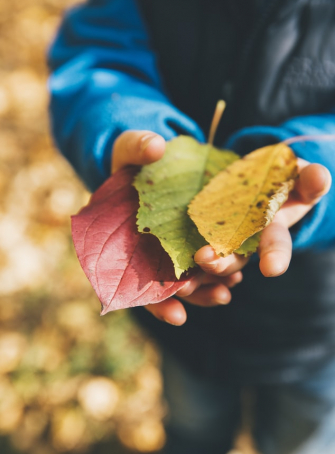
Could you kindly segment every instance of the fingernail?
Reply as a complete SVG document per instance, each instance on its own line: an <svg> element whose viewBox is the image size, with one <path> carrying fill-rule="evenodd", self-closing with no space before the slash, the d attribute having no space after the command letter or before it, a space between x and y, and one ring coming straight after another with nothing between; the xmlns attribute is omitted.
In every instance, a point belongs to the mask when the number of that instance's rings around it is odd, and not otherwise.
<svg viewBox="0 0 335 454"><path fill-rule="evenodd" d="M326 168L324 168L322 169L323 175L323 186L319 193L315 194L314 193L314 197L313 204L317 204L328 191L330 187L331 183L331 176L329 172Z"/></svg>
<svg viewBox="0 0 335 454"><path fill-rule="evenodd" d="M201 251L200 256L200 260L198 259L195 261L198 263L204 263L213 264L217 262L218 260L217 256L214 251L214 250L209 247L207 247L202 250Z"/></svg>
<svg viewBox="0 0 335 454"><path fill-rule="evenodd" d="M223 294L217 299L216 303L222 305L227 305L230 301L230 295L226 294Z"/></svg>
<svg viewBox="0 0 335 454"><path fill-rule="evenodd" d="M277 277L285 273L288 267L287 265L284 265L280 263L277 263L275 262L269 271L267 277Z"/></svg>
<svg viewBox="0 0 335 454"><path fill-rule="evenodd" d="M175 321L165 318L163 318L163 321L173 326L181 326L184 322L184 320L182 319L180 319L180 321L173 320Z"/></svg>
<svg viewBox="0 0 335 454"><path fill-rule="evenodd" d="M329 170L325 168L323 168L324 178L323 184L324 183L322 192L326 191L328 189L331 182L331 176Z"/></svg>
<svg viewBox="0 0 335 454"><path fill-rule="evenodd" d="M180 326L184 324L186 320L186 314L181 311L180 312L176 310L169 314L169 316L165 316L164 319L165 322L171 325L176 326Z"/></svg>
<svg viewBox="0 0 335 454"><path fill-rule="evenodd" d="M182 297L188 296L192 290L192 284L189 280L189 282L185 282L187 283L176 293L177 296Z"/></svg>
<svg viewBox="0 0 335 454"><path fill-rule="evenodd" d="M140 153L143 153L145 150L149 145L157 136L155 133L149 133L145 135L141 138L140 147Z"/></svg>

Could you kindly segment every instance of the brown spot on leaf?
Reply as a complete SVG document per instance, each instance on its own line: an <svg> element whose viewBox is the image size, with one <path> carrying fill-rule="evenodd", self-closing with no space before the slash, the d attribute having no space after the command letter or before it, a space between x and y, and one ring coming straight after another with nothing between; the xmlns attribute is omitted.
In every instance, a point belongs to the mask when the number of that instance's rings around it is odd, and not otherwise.
<svg viewBox="0 0 335 454"><path fill-rule="evenodd" d="M245 177L245 174L244 173L240 173L239 172L238 177L243 178Z"/></svg>
<svg viewBox="0 0 335 454"><path fill-rule="evenodd" d="M154 185L154 182L152 180L148 179L146 180L146 184L150 185Z"/></svg>
<svg viewBox="0 0 335 454"><path fill-rule="evenodd" d="M247 186L248 184L248 180L244 180L242 183L242 185L243 185Z"/></svg>
<svg viewBox="0 0 335 454"><path fill-rule="evenodd" d="M260 208L264 206L264 201L259 201L256 205L257 208Z"/></svg>
<svg viewBox="0 0 335 454"><path fill-rule="evenodd" d="M217 221L216 224L219 225L223 225L227 222L223 220L221 221Z"/></svg>
<svg viewBox="0 0 335 454"><path fill-rule="evenodd" d="M143 232L146 233L148 233L152 230L148 227L144 227L146 228L143 228Z"/></svg>
<svg viewBox="0 0 335 454"><path fill-rule="evenodd" d="M153 208L151 204L146 202L145 202L142 204L150 210L154 209Z"/></svg>

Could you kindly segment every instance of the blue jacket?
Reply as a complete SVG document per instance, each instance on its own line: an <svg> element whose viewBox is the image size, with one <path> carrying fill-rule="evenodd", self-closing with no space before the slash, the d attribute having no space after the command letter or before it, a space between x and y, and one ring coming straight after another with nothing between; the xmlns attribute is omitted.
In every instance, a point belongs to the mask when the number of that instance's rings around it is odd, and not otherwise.
<svg viewBox="0 0 335 454"><path fill-rule="evenodd" d="M49 83L51 95L51 111L53 130L57 145L74 167L90 190L94 190L109 176L112 143L120 133L129 129L148 129L158 133L168 140L180 133L192 135L200 141L204 141L204 133L196 123L172 104L164 91L157 67L156 57L150 46L148 35L135 0L100 0L79 6L68 12L49 54L50 65L52 72ZM240 153L268 143L273 143L296 135L335 134L335 112L290 118L279 126L256 126L238 131L227 141L226 146ZM335 245L335 184L330 192L302 223L294 236L295 248L326 247ZM297 155L309 161L324 164L335 176L335 142L320 142L297 143L293 147Z"/></svg>
<svg viewBox="0 0 335 454"><path fill-rule="evenodd" d="M130 129L145 129L155 131L168 140L179 134L188 134L203 142L206 122L201 120L201 112L209 110L204 103L197 113L192 101L197 101L198 91L210 89L211 84L190 90L188 98L184 96L190 83L194 66L189 52L193 45L177 34L184 31L185 23L169 24L176 18L199 17L201 30L206 19L200 8L195 17L196 6L202 7L202 0L137 1L133 0L91 0L67 13L49 53L52 126L57 145L92 192L109 176L112 145L118 134ZM216 378L228 375L253 380L272 381L297 379L318 362L335 352L335 290L334 285L335 257L335 183L328 194L292 231L295 252L289 272L273 280L262 277L256 264L250 263L245 270L243 283L233 290L233 304L205 311L192 305L188 307L188 322L178 329L159 322L145 311L138 310L138 316L157 338L198 373ZM320 55L319 47L315 45L316 36L324 37L326 33L311 33L313 47L307 38L307 50L302 46L298 32L290 42L283 16L299 23L299 14L283 14L277 22L272 10L262 17L263 35L256 29L249 67L239 70L238 79L244 71L246 78L238 87L242 94L234 113L227 108L226 117L237 119L222 137L221 144L242 154L264 145L300 135L335 134L335 101L326 89L333 88L332 67L327 59L318 67L311 66L305 52L310 50ZM297 155L309 161L324 164L335 177L335 141L297 143L292 146ZM222 53L228 59L234 58L223 42L218 44L218 53L212 53L213 41L209 39L209 48L199 50L202 60L212 55L212 61L203 66L211 67ZM207 29L210 34L215 19L219 30L225 30L215 9L226 3L206 0L206 11L213 7L213 13ZM278 61L292 55L292 48L301 50L302 54L294 57L289 66L278 72ZM178 76L166 77L178 53ZM141 8L145 4L154 10L154 20L150 21ZM278 96L278 74L286 73L280 99ZM249 91L250 69L254 69L253 90ZM179 7L191 4L192 8L177 15ZM266 2L280 11L281 1ZM163 47L162 53L155 54L157 40ZM305 99L311 101L308 108L301 106ZM297 9L304 2L291 2ZM265 45L275 38L270 50ZM330 21L330 37L335 28ZM285 108L295 114L291 119ZM166 15L158 10L164 5ZM305 0L316 7L318 2ZM269 36L264 37L266 23ZM170 41L174 43L173 52L169 47ZM245 24L252 22L247 14ZM252 102L251 95L257 99L258 104ZM201 60L196 67L201 73ZM268 66L275 69L268 75ZM291 23L288 29L297 30ZM254 52L260 48L259 57ZM168 29L162 29L166 21Z"/></svg>

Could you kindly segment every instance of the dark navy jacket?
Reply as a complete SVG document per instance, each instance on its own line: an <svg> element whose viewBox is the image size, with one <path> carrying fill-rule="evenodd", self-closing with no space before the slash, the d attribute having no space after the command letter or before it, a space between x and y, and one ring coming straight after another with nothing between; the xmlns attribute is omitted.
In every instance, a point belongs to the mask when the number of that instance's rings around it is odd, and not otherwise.
<svg viewBox="0 0 335 454"><path fill-rule="evenodd" d="M120 132L130 129L150 129L169 139L180 133L194 135L199 141L204 141L217 98L227 99L228 107L217 135L217 144L227 146L242 154L260 146L298 135L335 134L335 3L331 0L273 0L253 2L238 0L92 0L68 12L49 54L52 73L50 80L52 125L58 146L90 189L95 190L109 175L111 147ZM196 372L217 378L229 378L254 381L289 381L297 379L335 353L335 184L330 192L292 231L295 253L289 271L281 278L267 279L261 276L256 261L246 266L244 282L234 289L232 305L206 310L188 305L188 321L182 329L164 325L142 310L137 310L139 317L160 340ZM335 142L317 142L296 143L293 147L297 155L309 161L323 163L335 176Z"/></svg>

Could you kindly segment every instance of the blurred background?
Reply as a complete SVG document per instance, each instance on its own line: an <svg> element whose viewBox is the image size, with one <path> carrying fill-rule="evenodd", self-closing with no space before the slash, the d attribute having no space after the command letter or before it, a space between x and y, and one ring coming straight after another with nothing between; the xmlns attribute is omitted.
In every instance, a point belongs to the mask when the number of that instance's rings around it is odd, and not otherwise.
<svg viewBox="0 0 335 454"><path fill-rule="evenodd" d="M55 150L50 136L47 111L48 99L46 84L48 73L44 57L65 9L76 2L71 0L0 0L0 276L0 454L24 453L49 454L68 452L103 453L153 452L164 444L164 431L161 421L165 412L161 397L161 379L157 349L132 322L126 310L100 317L100 305L77 261L70 235L70 215L75 213L87 202L89 195L65 160Z"/></svg>
<svg viewBox="0 0 335 454"><path fill-rule="evenodd" d="M119 311L100 318L100 305L77 261L70 235L70 216L87 203L89 195L70 167L54 148L50 135L47 110L48 96L46 85L48 73L45 60L46 52L65 9L77 2L71 0L0 0L0 292L0 454L110 453L115 454L156 452L164 445L165 435L162 422L167 409L161 397L162 385L159 350L132 321L128 311ZM251 454L247 436L239 439L239 452Z"/></svg>

